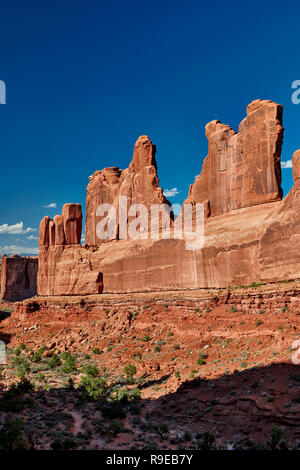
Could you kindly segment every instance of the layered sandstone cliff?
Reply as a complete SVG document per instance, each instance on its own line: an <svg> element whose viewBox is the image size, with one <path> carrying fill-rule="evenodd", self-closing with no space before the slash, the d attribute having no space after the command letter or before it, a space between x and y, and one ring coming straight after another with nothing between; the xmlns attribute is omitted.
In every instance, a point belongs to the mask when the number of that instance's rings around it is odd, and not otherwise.
<svg viewBox="0 0 300 470"><path fill-rule="evenodd" d="M205 203L209 208L207 215L216 216L240 208L247 207L268 202L280 200L282 196L281 181L280 156L283 137L282 117L283 107L268 100L256 100L247 107L247 116L240 124L238 134L228 126L216 120L209 123L205 129L208 142L208 155L204 160L201 173L190 187L186 202L197 203Z"/></svg>
<svg viewBox="0 0 300 470"><path fill-rule="evenodd" d="M207 125L208 152L200 175L191 187L186 202L205 204L205 243L201 249L187 250L185 239L156 239L149 228L146 239L124 239L120 225L106 244L97 236L97 226L101 218L96 208L103 203L111 204L118 213L119 196L126 196L129 204L169 204L164 197L158 181L154 146L147 136L140 137L135 146L132 162L126 171L113 167L98 171L91 177L87 190L85 247L80 247L81 210L78 204L71 210L68 204L61 215L51 221L47 217L41 222L38 285L38 293L43 295L94 294L102 292L127 292L151 290L247 285L253 282L292 279L300 277L300 159L300 150L293 156L293 171L295 184L288 196L282 202L280 154L283 135L282 118L282 107L270 101L256 100L247 107L247 116L240 125L238 134L218 121L214 121ZM130 221L125 220L126 228Z"/></svg>
<svg viewBox="0 0 300 470"><path fill-rule="evenodd" d="M85 295L102 292L102 274L94 269L90 263L87 251L81 248L80 244L82 227L82 212L80 204L67 204L63 206L62 215L56 215L52 221L48 216L43 218L40 224L39 239L39 253L38 290L39 294L48 295L59 295L80 294Z"/></svg>
<svg viewBox="0 0 300 470"><path fill-rule="evenodd" d="M12 301L25 299L37 295L37 281L38 261L38 257L23 257L15 255L10 257L3 255L1 265L1 291L0 298L3 300Z"/></svg>
<svg viewBox="0 0 300 470"><path fill-rule="evenodd" d="M135 145L132 160L128 169L122 170L117 167L106 168L100 171L96 171L90 178L90 182L87 188L86 207L86 232L85 237L87 245L99 246L105 241L116 239L127 239L127 228L130 221L130 213L128 218L121 223L118 222L122 217L120 210L127 213L129 208L136 204L142 204L146 206L149 212L151 204L166 204L166 211L170 204L166 199L160 186L157 174L157 165L155 157L156 149L155 145L153 145L148 136L140 136ZM101 238L97 232L97 225L100 220L100 216L97 212L98 207L104 204L111 204L115 210L116 223L113 230L108 234L107 238ZM150 217L144 224L144 232L151 232L151 222Z"/></svg>

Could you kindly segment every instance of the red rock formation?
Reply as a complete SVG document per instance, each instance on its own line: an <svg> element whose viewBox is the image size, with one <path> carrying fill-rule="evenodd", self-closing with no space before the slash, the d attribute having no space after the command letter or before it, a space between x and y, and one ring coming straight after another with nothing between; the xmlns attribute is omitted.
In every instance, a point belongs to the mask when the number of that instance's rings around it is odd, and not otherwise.
<svg viewBox="0 0 300 470"><path fill-rule="evenodd" d="M62 215L56 215L52 222L47 215L40 223L39 242L39 260L38 283L38 293L45 295L71 295L101 293L103 289L102 277L102 273L95 270L91 267L87 252L81 248L80 244L82 225L82 213L80 204L67 204L63 206Z"/></svg>
<svg viewBox="0 0 300 470"><path fill-rule="evenodd" d="M85 237L87 245L99 246L104 242L97 235L97 225L101 218L96 213L99 205L107 203L113 205L116 210L116 217L118 222L119 216L119 196L127 196L127 206L126 210L133 204L143 204L148 208L153 204L164 204L171 205L164 196L158 180L157 171L157 166L155 158L156 147L153 145L148 136L141 136L137 141L134 149L133 158L128 169L122 170L116 167L105 168L101 171L96 171L90 178L90 182L87 188L86 207L86 230ZM115 232L109 239L125 238L124 232L124 228L117 223ZM148 231L152 230L148 219ZM129 220L124 222L127 227Z"/></svg>
<svg viewBox="0 0 300 470"><path fill-rule="evenodd" d="M202 202L209 203L210 209L207 213L212 216L219 215L226 212L241 208L278 200L282 198L280 159L281 147L283 138L282 115L282 106L267 100L255 100L247 108L247 116L240 124L238 134L232 129L216 120L206 125L206 134L208 141L208 155L204 160L201 173L190 187L189 194L186 202L198 203Z"/></svg>
<svg viewBox="0 0 300 470"><path fill-rule="evenodd" d="M281 106L269 101L256 100L247 107L247 117L241 122L238 135L229 127L215 120L206 126L209 148L201 174L191 186L187 202L203 202L205 207L205 243L201 249L187 251L185 240L177 239L156 240L152 238L136 240L123 239L121 226L107 244L97 238L98 217L95 212L100 204L108 203L117 209L119 196L128 196L128 205L135 203L155 204L168 203L164 197L158 181L154 147L148 137L143 136L138 139L134 151L133 160L128 169L123 170L113 167L98 171L91 177L87 190L86 239L87 245L80 247L81 212L74 207L64 209L63 214L51 222L49 218L43 218L40 228L40 245L38 291L40 295L60 295L104 292L127 292L151 290L247 285L257 281L268 281L300 278L300 150L295 153L293 159L293 168L295 184L288 196L281 202L280 171L280 152L283 132Z"/></svg>
<svg viewBox="0 0 300 470"><path fill-rule="evenodd" d="M1 299L9 301L13 301L20 300L32 297L37 294L37 281L38 261L37 257L22 257L16 255L9 257L3 254L1 266Z"/></svg>

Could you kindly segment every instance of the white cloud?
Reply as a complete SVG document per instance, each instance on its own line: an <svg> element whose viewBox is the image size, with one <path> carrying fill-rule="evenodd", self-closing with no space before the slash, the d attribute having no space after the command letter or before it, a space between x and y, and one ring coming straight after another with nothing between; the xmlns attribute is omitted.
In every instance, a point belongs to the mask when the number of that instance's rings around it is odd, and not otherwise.
<svg viewBox="0 0 300 470"><path fill-rule="evenodd" d="M284 169L291 169L292 167L292 160L287 160L289 161L282 161L281 164L281 168Z"/></svg>
<svg viewBox="0 0 300 470"><path fill-rule="evenodd" d="M14 254L21 255L37 255L39 251L38 247L27 247L15 245L12 245L8 246L0 247L0 254L5 254L10 255Z"/></svg>
<svg viewBox="0 0 300 470"><path fill-rule="evenodd" d="M195 179L199 177L200 175L201 174L196 174L198 175L195 175L194 179L195 177Z"/></svg>
<svg viewBox="0 0 300 470"><path fill-rule="evenodd" d="M177 188L173 188L171 189L167 189L163 191L164 196L169 197L173 197L180 193L179 192Z"/></svg>
<svg viewBox="0 0 300 470"><path fill-rule="evenodd" d="M24 234L36 231L36 229L29 227L25 229L24 230L24 226L23 222L20 222L10 226L8 224L4 224L0 226L0 234L15 234L13 235L20 234Z"/></svg>
<svg viewBox="0 0 300 470"><path fill-rule="evenodd" d="M38 237L34 236L35 235L31 235L26 238L29 240L38 240Z"/></svg>
<svg viewBox="0 0 300 470"><path fill-rule="evenodd" d="M50 203L41 207L46 208L56 208L57 206L57 204L55 203Z"/></svg>

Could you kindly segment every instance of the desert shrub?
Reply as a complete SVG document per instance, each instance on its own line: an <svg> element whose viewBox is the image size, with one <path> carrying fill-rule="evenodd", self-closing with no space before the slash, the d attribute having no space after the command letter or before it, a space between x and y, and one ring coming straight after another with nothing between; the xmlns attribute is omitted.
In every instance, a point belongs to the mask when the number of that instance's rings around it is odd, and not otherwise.
<svg viewBox="0 0 300 470"><path fill-rule="evenodd" d="M206 362L203 358L199 358L197 361L197 365L205 365L206 363Z"/></svg>
<svg viewBox="0 0 300 470"><path fill-rule="evenodd" d="M198 449L203 450L210 450L212 447L216 439L216 436L212 433L209 431L207 431L197 436L199 438L200 438L197 444Z"/></svg>
<svg viewBox="0 0 300 470"><path fill-rule="evenodd" d="M158 434L162 439L167 432L168 434L169 428L168 430L168 425L164 423L160 424L154 424L152 427L153 431Z"/></svg>
<svg viewBox="0 0 300 470"><path fill-rule="evenodd" d="M102 413L103 417L106 419L123 419L126 417L126 413L121 402L113 401L111 402L107 402L103 404L101 403L97 405L97 409L99 409Z"/></svg>
<svg viewBox="0 0 300 470"><path fill-rule="evenodd" d="M105 379L101 377L94 377L86 375L81 379L80 383L80 387L82 390L83 398L90 400L95 401L106 396L108 392L108 388L107 383Z"/></svg>
<svg viewBox="0 0 300 470"><path fill-rule="evenodd" d="M81 369L83 373L89 376L95 377L99 375L99 371L97 367L89 364L85 365Z"/></svg>
<svg viewBox="0 0 300 470"><path fill-rule="evenodd" d="M68 436L63 435L62 437L57 437L51 444L51 446L52 450L59 451L64 451L69 450L76 449L78 445L78 442L76 441L71 433L70 432Z"/></svg>
<svg viewBox="0 0 300 470"><path fill-rule="evenodd" d="M100 348L94 348L92 352L93 352L94 355L100 355L101 353L99 349Z"/></svg>
<svg viewBox="0 0 300 470"><path fill-rule="evenodd" d="M185 431L183 437L184 440L187 441L191 441L192 439L191 433L187 431Z"/></svg>
<svg viewBox="0 0 300 470"><path fill-rule="evenodd" d="M22 356L16 356L13 360L12 362L14 366L16 366L18 376L23 377L30 371L30 364L26 357Z"/></svg>
<svg viewBox="0 0 300 470"><path fill-rule="evenodd" d="M267 446L272 450L281 449L285 449L287 448L286 439L287 436L285 430L281 427L274 425L273 424L271 434L267 442Z"/></svg>
<svg viewBox="0 0 300 470"><path fill-rule="evenodd" d="M28 450L31 446L28 441L23 434L24 424L23 420L6 420L0 432L0 450Z"/></svg>
<svg viewBox="0 0 300 470"><path fill-rule="evenodd" d="M255 287L253 288L259 287L263 284L258 282L254 282L250 285L248 286L251 287Z"/></svg>
<svg viewBox="0 0 300 470"><path fill-rule="evenodd" d="M58 355L54 353L53 353L51 357L48 359L47 364L48 368L53 369L61 365L61 361Z"/></svg>
<svg viewBox="0 0 300 470"><path fill-rule="evenodd" d="M63 352L61 356L63 360L63 362L61 368L62 371L67 374L73 373L77 371L76 362L76 357L67 352Z"/></svg>
<svg viewBox="0 0 300 470"><path fill-rule="evenodd" d="M126 430L123 425L123 424L117 421L112 421L110 424L108 429L107 430L108 434L112 436L112 437L116 437L119 433L127 431Z"/></svg>
<svg viewBox="0 0 300 470"><path fill-rule="evenodd" d="M127 402L140 399L141 397L141 393L138 389L134 388L136 389L119 389L118 392L118 400L123 402Z"/></svg>
<svg viewBox="0 0 300 470"><path fill-rule="evenodd" d="M25 406L29 406L33 405L27 400L22 398L24 394L29 392L29 391L33 390L33 386L27 379L23 378L18 384L13 384L9 390L5 391L3 395L0 400L0 410L6 412L18 412L24 409Z"/></svg>
<svg viewBox="0 0 300 470"><path fill-rule="evenodd" d="M135 375L137 371L135 366L131 364L129 364L124 367L124 372L128 379L129 384L130 383L134 383L134 373Z"/></svg>
<svg viewBox="0 0 300 470"><path fill-rule="evenodd" d="M14 355L19 356L22 351L26 350L26 346L22 343L16 348L15 353L16 354Z"/></svg>
<svg viewBox="0 0 300 470"><path fill-rule="evenodd" d="M35 363L40 363L42 359L42 355L44 352L45 351L45 347L43 347L39 348L33 355L32 354L31 361Z"/></svg>

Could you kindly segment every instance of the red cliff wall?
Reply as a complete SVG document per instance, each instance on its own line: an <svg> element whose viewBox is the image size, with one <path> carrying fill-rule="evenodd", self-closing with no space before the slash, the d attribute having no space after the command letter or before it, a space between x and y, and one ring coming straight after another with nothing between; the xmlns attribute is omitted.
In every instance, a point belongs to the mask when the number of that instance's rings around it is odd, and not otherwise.
<svg viewBox="0 0 300 470"><path fill-rule="evenodd" d="M82 212L80 204L67 204L63 206L62 215L56 215L52 221L48 216L43 218L40 224L39 239L39 267L37 285L38 283L38 293L44 295L85 295L102 292L102 274L91 267L87 251L82 249L80 244L82 227ZM64 259L63 267L59 265L62 259Z"/></svg>
<svg viewBox="0 0 300 470"><path fill-rule="evenodd" d="M240 124L238 134L228 126L216 120L208 123L205 130L208 141L208 155L204 160L201 173L190 187L187 202L201 203L205 201L209 203L211 217L237 209L273 201L279 201L282 196L280 158L283 136L282 117L283 107L268 100L255 100L247 108L247 116Z"/></svg>
<svg viewBox="0 0 300 470"><path fill-rule="evenodd" d="M12 301L25 299L37 295L37 282L38 260L36 257L22 257L16 255L9 257L3 254L1 266L1 297L3 300Z"/></svg>
<svg viewBox="0 0 300 470"><path fill-rule="evenodd" d="M190 188L187 202L205 202L205 242L202 249L187 251L185 241L173 239L168 240L121 240L118 233L107 243L100 242L96 233L97 222L96 209L101 203L109 203L117 207L119 195L127 195L129 203L163 203L168 204L159 186L155 156L155 148L148 137L142 136L136 143L132 161L127 171L113 167L98 171L92 176L87 189L86 240L84 247L80 247L81 221L81 209L79 205L66 205L61 216L56 216L51 222L49 218L42 219L40 230L40 246L38 284L38 294L46 295L96 294L102 292L129 292L151 290L247 285L257 281L268 281L300 278L300 150L293 156L293 171L295 183L289 195L282 201L280 161L280 154L283 135L281 106L269 101L256 100L247 107L247 117L241 122L238 135L230 127L214 121L206 126L209 148L201 174Z"/></svg>

